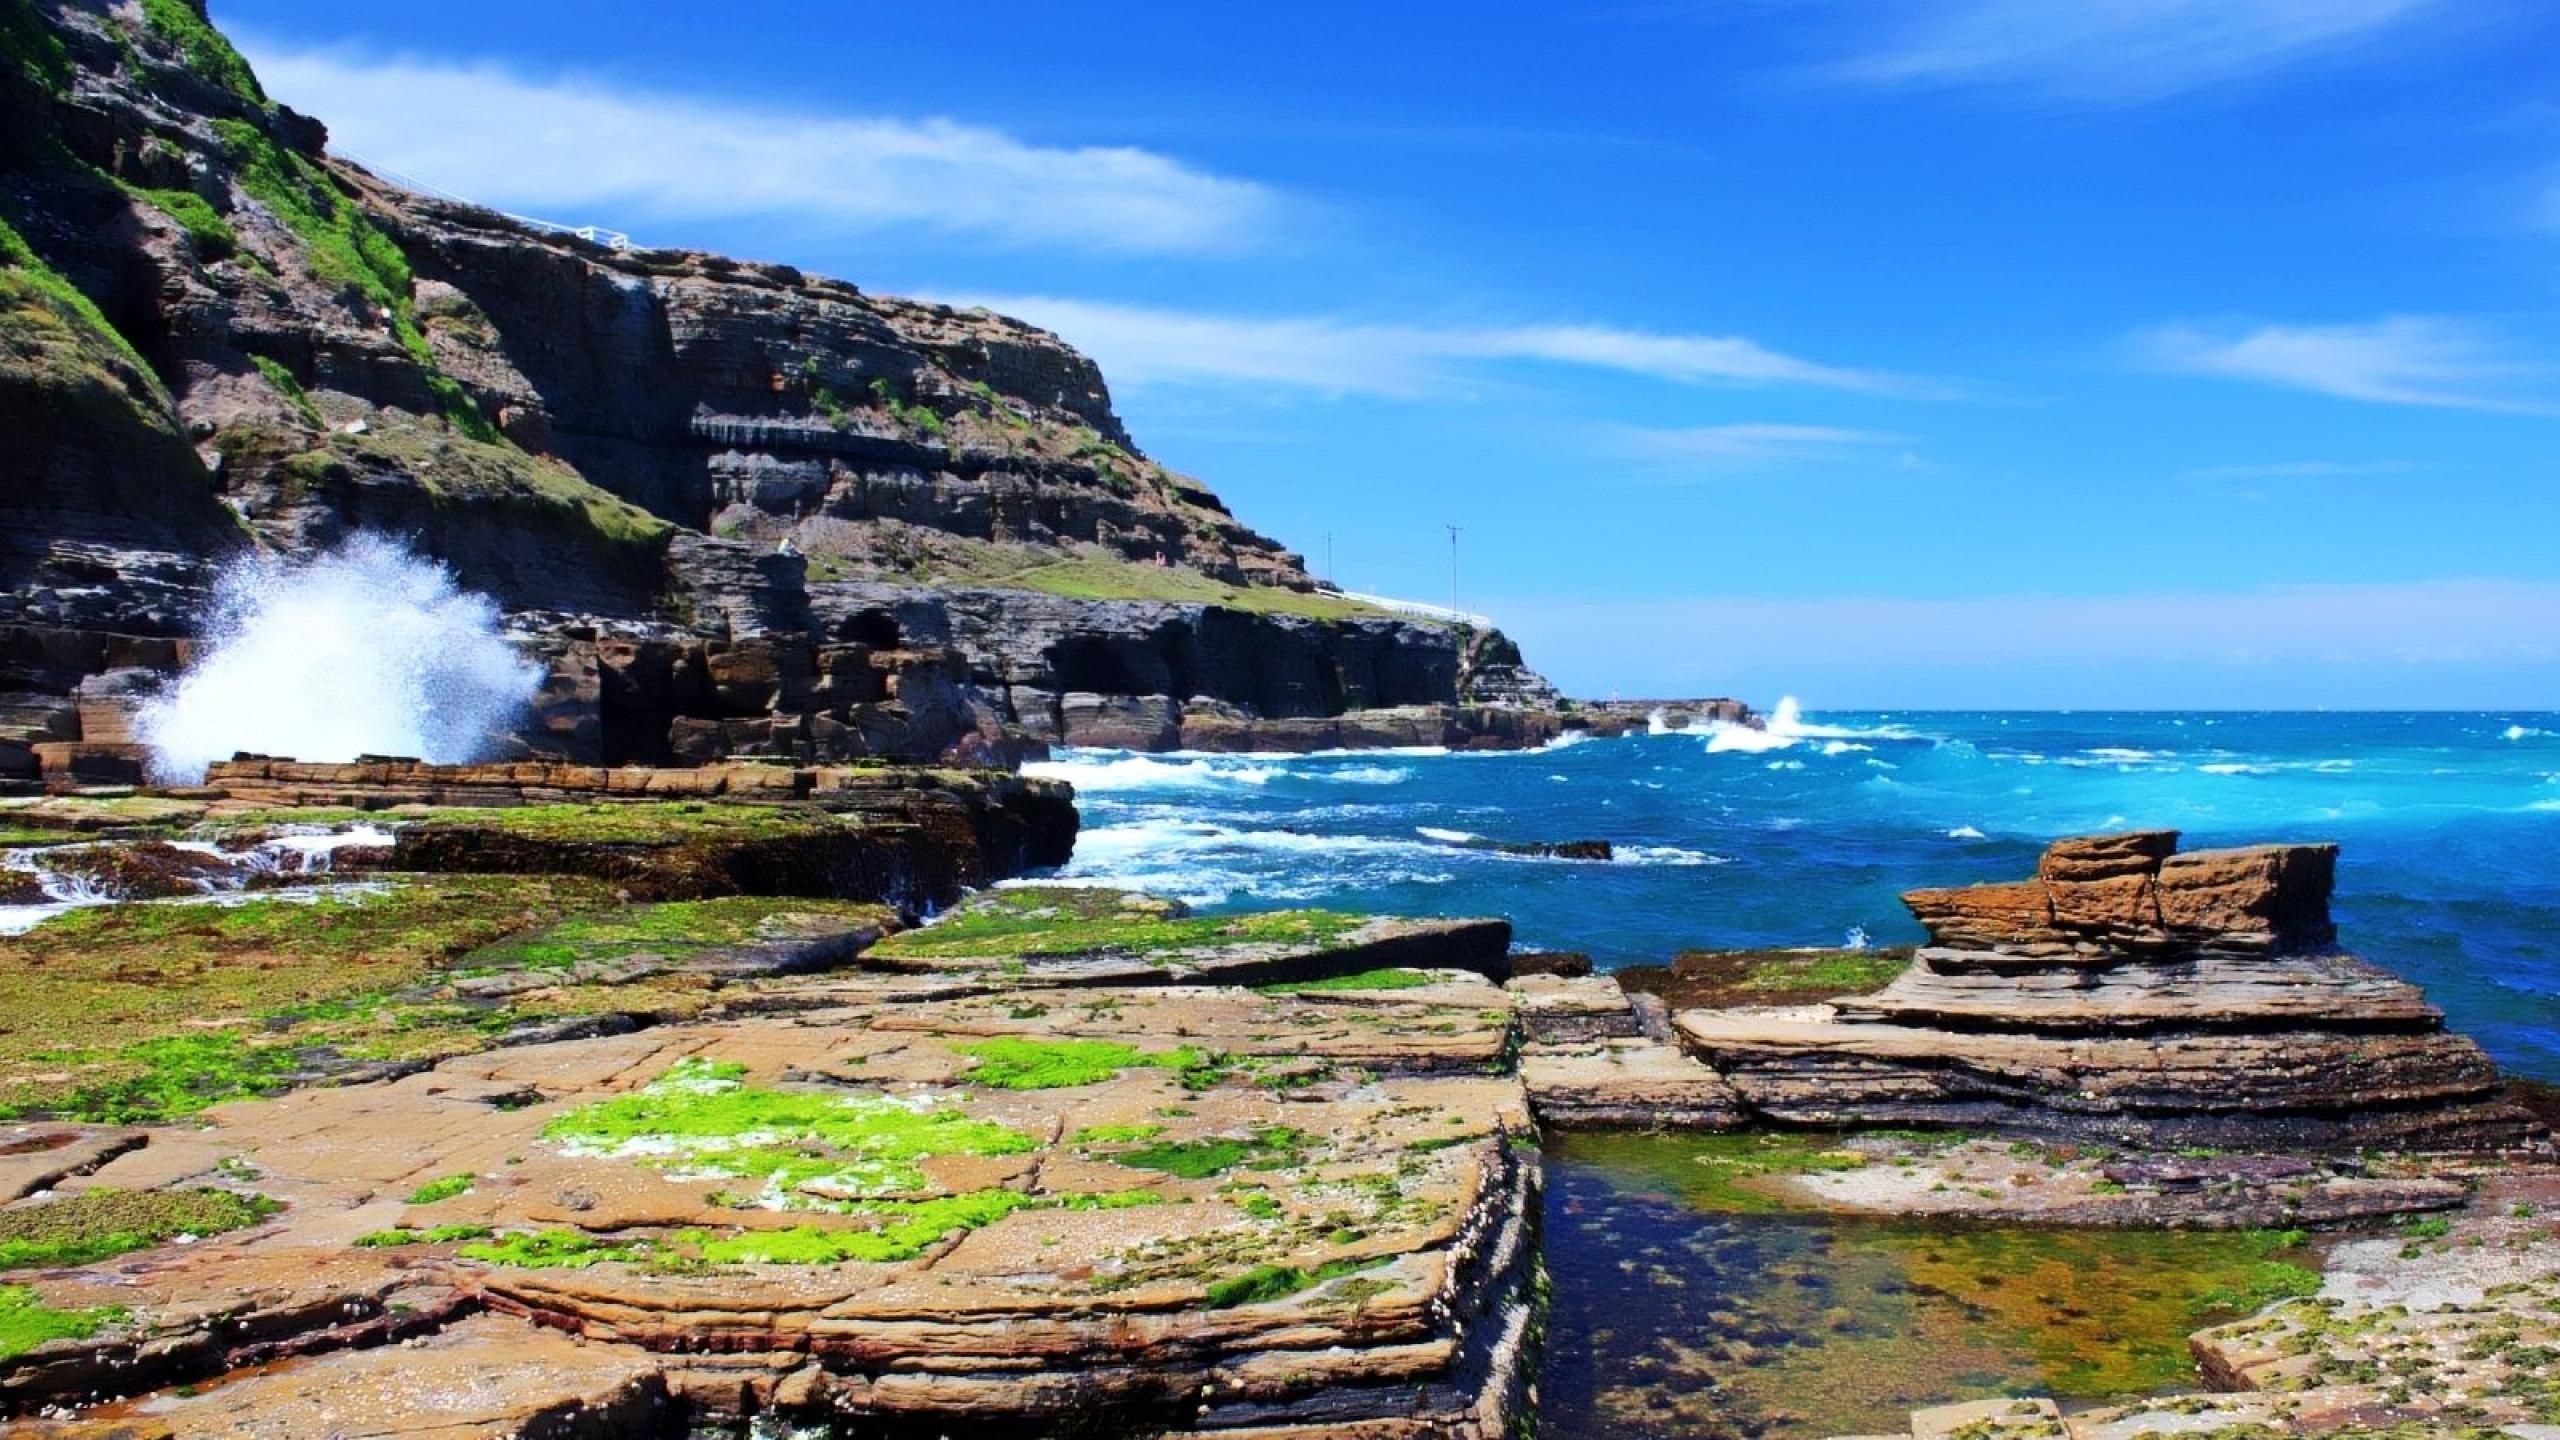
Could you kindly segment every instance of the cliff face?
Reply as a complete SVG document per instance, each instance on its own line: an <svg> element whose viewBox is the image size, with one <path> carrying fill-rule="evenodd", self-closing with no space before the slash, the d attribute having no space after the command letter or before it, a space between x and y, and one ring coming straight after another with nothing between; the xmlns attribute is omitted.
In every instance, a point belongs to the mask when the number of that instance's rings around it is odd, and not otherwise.
<svg viewBox="0 0 2560 1440"><path fill-rule="evenodd" d="M65 718L72 689L102 666L174 664L217 564L250 546L307 554L360 529L398 534L506 607L556 670L532 744L583 760L777 748L810 756L1006 751L1009 725L1062 737L1068 695L1170 712L1200 703L1249 720L1459 700L1459 636L1320 595L1296 556L1235 520L1213 494L1136 449L1094 364L1046 332L991 314L884 298L791 269L687 252L611 249L393 187L326 154L322 125L273 103L193 0L0 0L0 428L0 690L43 722L0 727L0 771L28 769L31 744L101 742ZM714 676L740 644L772 675L743 688ZM843 585L899 586L909 598L884 606L825 593ZM861 610L896 611L902 623L847 630Z"/></svg>

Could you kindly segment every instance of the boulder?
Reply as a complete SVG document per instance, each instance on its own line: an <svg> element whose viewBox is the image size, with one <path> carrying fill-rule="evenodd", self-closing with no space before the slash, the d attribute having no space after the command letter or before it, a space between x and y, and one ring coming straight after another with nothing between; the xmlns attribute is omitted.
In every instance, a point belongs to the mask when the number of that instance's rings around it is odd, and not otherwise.
<svg viewBox="0 0 2560 1440"><path fill-rule="evenodd" d="M2061 840L2047 848L2033 880L1908 892L1904 901L1940 946L2026 953L2137 948L2157 951L2298 952L2325 946L2336 938L2327 912L2337 853L2334 845L2283 845L2178 853L2175 831L2144 831Z"/></svg>

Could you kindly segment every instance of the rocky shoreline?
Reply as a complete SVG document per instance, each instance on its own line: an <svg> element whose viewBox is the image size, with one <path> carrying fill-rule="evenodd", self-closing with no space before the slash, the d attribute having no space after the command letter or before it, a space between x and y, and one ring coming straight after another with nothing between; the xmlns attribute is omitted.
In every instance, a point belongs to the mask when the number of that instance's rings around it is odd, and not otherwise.
<svg viewBox="0 0 2560 1440"><path fill-rule="evenodd" d="M1503 921L1410 922L1309 910L1212 917L1110 890L981 884L1062 859L1074 828L1064 787L1000 774L734 764L686 770L239 761L184 792L63 795L0 810L39 867L104 849L182 856L336 827L335 864L218 905L102 904L0 940L17 1023L59 1013L57 1033L1 1044L0 1361L8 1433L70 1437L365 1433L594 1435L715 1434L758 1417L867 1434L972 1434L1069 1425L1096 1435L1478 1437L1526 1433L1540 1351L1540 1138L1626 1129L1723 1136L1819 1125L1747 1183L1818 1210L2028 1225L2346 1227L2450 1214L2465 1226L2546 1172L2537 1129L2408 987L2330 950L2325 850L2176 855L2173 836L2109 836L2053 846L2036 883L1910 896L1940 943L1852 971L1831 951L1684 960L1684 989L1636 988L1510 949ZM2209 1383L2263 1394L2262 1361L2313 1320L2283 1308L2199 1345ZM2000 1063L1983 1012L2076 1047L2070 1080L2009 1071L1995 1109L1971 1098ZM2512 1306L2392 1322L2433 1337L2539 1321ZM2319 1036L2389 1050L2390 1107ZM2270 1081L2290 1072L2357 1086L2324 1114ZM1971 1409L1917 1416L1915 1435L1976 1424ZM810 854L898 853L904 864L804 864ZM2364 1400L2321 1392L2303 1414L2350 1416ZM2214 1062L2164 1068L2160 1053L2209 1042ZM1802 987L1861 990L1807 1007ZM2264 1414L2214 1397L2194 1413Z"/></svg>

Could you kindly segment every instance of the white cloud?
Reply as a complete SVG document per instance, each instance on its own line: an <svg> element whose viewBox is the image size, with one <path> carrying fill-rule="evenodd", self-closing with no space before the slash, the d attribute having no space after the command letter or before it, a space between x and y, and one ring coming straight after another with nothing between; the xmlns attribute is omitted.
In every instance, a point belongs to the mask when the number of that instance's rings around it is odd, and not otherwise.
<svg viewBox="0 0 2560 1440"><path fill-rule="evenodd" d="M2079 102L2129 103L2163 98L2218 83L2243 79L2372 34L2431 4L2434 0L1960 0L1905 9L1910 19L1883 45L1833 68L1838 75L1877 84L1996 85Z"/></svg>
<svg viewBox="0 0 2560 1440"><path fill-rule="evenodd" d="M1911 387L1897 377L1809 362L1740 337L1664 334L1585 326L1441 327L1365 323L1320 316L1257 318L1171 310L1035 295L971 296L953 303L976 304L1047 327L1095 358L1116 385L1249 385L1410 397L1447 386L1472 362L1530 361L1638 374L1685 384L1784 385L1871 391L1902 391Z"/></svg>
<svg viewBox="0 0 2560 1440"><path fill-rule="evenodd" d="M903 226L978 236L1009 244L1062 244L1103 251L1170 252L1228 249L1250 244L1279 206L1261 185L1205 173L1149 150L1102 146L1066 148L1027 144L998 130L946 120L801 114L621 88L573 78L531 79L498 66L295 49L250 41L244 45L271 94L328 122L334 145L354 158L478 202L570 223L638 228L648 220L771 216L865 232Z"/></svg>
<svg viewBox="0 0 2560 1440"><path fill-rule="evenodd" d="M1613 449L1639 462L1670 471L1726 471L1751 469L1782 462L1835 459L1868 447L1900 444L1902 437L1871 431L1798 424L1749 422L1685 428L1616 427L1603 433ZM1917 457L1905 456L1895 464L1907 464Z"/></svg>
<svg viewBox="0 0 2560 1440"><path fill-rule="evenodd" d="M2370 323L2317 326L2268 325L2243 333L2213 333L2188 325L2163 326L2136 337L2137 348L2150 362L2167 369L2263 383L2375 403L2531 413L2549 408L2546 402L2518 390L2518 383L2537 378L2543 370L2505 354L2479 327L2448 317L2394 316Z"/></svg>
<svg viewBox="0 0 2560 1440"><path fill-rule="evenodd" d="M1826 706L2250 708L2560 705L2560 584L2480 578L2097 595L2038 593L1928 597L1878 595L1801 599L1762 595L1707 595L1684 599L1523 598L1478 600L1558 683L1582 694L1739 694L1766 704L1789 692Z"/></svg>

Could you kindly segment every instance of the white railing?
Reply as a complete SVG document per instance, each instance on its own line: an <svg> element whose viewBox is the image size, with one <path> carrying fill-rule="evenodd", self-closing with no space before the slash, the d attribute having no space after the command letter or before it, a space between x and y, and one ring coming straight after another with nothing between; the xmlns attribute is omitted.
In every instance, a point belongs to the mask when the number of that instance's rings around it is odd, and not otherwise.
<svg viewBox="0 0 2560 1440"><path fill-rule="evenodd" d="M541 232L568 235L617 251L624 251L635 248L630 236L624 233L595 226L568 226L533 217L506 212L499 212L506 218Z"/></svg>
<svg viewBox="0 0 2560 1440"><path fill-rule="evenodd" d="M1342 598L1365 604L1397 614L1455 624L1462 624L1480 630L1497 629L1492 617L1438 605L1340 590Z"/></svg>
<svg viewBox="0 0 2560 1440"><path fill-rule="evenodd" d="M572 226L524 215L500 211L502 217L540 232L572 236L616 251L627 251L636 247L629 234L598 226ZM404 188L453 203L485 209L489 208L418 179L367 160L348 151L332 147L338 156Z"/></svg>

